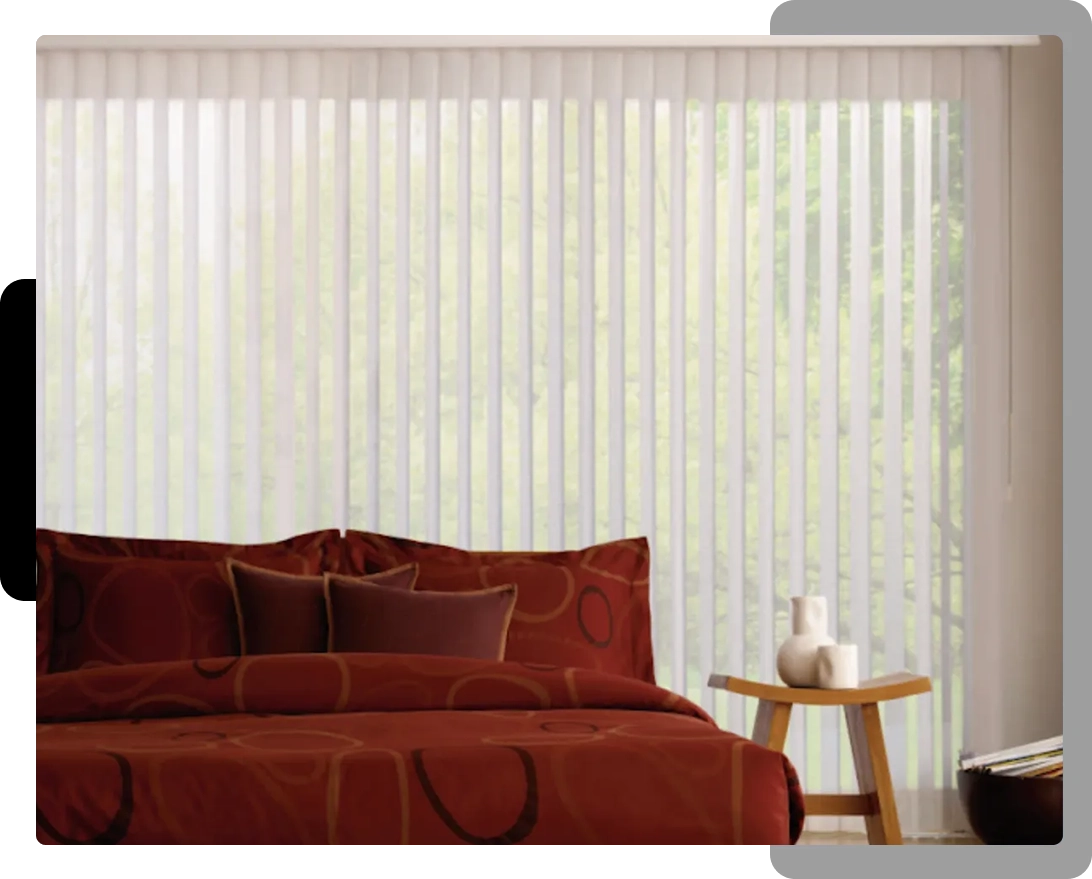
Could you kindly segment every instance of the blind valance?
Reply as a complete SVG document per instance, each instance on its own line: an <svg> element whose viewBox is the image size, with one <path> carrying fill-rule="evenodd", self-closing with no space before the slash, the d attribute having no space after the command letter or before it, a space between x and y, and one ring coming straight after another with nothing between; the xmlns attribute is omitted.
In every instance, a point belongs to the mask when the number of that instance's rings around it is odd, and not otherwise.
<svg viewBox="0 0 1092 879"><path fill-rule="evenodd" d="M407 50L75 51L53 50L38 52L38 98L129 99L430 99L636 99L728 101L755 100L962 100L968 69L1005 50L995 47L917 48L835 49L782 48L778 49L495 50Z"/></svg>

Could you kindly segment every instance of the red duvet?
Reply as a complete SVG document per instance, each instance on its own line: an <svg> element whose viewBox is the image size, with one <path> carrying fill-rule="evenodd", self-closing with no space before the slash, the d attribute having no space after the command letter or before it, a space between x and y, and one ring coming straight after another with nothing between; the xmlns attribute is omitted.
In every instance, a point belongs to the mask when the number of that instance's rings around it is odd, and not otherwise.
<svg viewBox="0 0 1092 879"><path fill-rule="evenodd" d="M43 843L695 843L784 844L797 841L803 821L803 801L794 769L784 756L718 729L699 707L650 684L597 672L447 658L349 654L312 654L121 666L40 676L37 683L37 837Z"/></svg>

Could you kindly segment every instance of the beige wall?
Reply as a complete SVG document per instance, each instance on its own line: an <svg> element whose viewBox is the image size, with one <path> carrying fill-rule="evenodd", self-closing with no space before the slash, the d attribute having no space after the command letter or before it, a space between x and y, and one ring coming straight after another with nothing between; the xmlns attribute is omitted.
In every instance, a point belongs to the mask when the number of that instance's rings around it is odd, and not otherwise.
<svg viewBox="0 0 1092 879"><path fill-rule="evenodd" d="M1009 87L1009 225L1010 259L1007 266L1010 288L1009 319L1000 322L1010 327L1011 375L1003 383L1012 399L1007 441L998 447L980 432L1000 423L989 416L981 421L975 443L986 440L988 457L1000 452L1007 459L1008 491L989 497L979 519L989 518L991 505L1001 503L996 528L985 526L972 532L974 569L991 572L987 583L976 577L972 598L972 667L973 693L970 744L975 751L1003 747L1062 733L1062 442L1061 438L1062 240L1062 113L1061 94L1062 44L1056 37L1045 37L1039 47L1011 49ZM998 323L978 315L976 326L983 319L995 330Z"/></svg>

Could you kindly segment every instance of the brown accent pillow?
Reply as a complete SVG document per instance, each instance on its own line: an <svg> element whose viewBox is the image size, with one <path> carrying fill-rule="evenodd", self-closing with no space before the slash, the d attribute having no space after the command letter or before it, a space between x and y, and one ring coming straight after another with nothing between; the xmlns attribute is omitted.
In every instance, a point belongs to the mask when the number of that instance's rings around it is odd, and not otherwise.
<svg viewBox="0 0 1092 879"><path fill-rule="evenodd" d="M326 652L328 643L328 617L323 576L297 575L271 570L229 559L227 566L238 621L240 653L244 655ZM414 588L418 569L417 564L407 564L369 577L360 578L360 582L375 584L394 590L410 591Z"/></svg>
<svg viewBox="0 0 1092 879"><path fill-rule="evenodd" d="M438 655L494 660L505 659L508 631L517 597L517 586L510 584L473 591L450 593L397 590L343 575L326 573L324 577L329 618L329 652L357 652Z"/></svg>

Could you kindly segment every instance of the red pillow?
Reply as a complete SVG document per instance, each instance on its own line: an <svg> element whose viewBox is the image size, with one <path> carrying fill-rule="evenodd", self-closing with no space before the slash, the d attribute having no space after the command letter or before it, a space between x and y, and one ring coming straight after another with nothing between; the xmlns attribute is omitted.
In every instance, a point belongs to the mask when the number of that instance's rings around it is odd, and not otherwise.
<svg viewBox="0 0 1092 879"><path fill-rule="evenodd" d="M646 538L620 540L580 550L557 552L475 552L359 531L347 531L341 555L343 573L369 574L414 561L420 567L416 591L464 592L507 583L518 585L518 595L508 635L506 659L562 667L592 668L654 683L649 596L649 550Z"/></svg>
<svg viewBox="0 0 1092 879"><path fill-rule="evenodd" d="M144 558L98 556L57 549L53 554L54 604L54 633L49 670L57 672L97 666L176 660L198 660L239 654L237 615L224 560L181 561ZM300 572L306 565L300 556L287 556L281 559L269 559L267 563L282 570Z"/></svg>
<svg viewBox="0 0 1092 879"><path fill-rule="evenodd" d="M92 556L153 558L181 560L217 560L232 556L256 565L283 565L285 559L303 558L303 572L317 574L325 570L338 570L340 562L337 555L341 548L340 531L331 529L298 535L278 542L250 545L238 545L189 541L110 537L60 532L37 528L36 537L37 584L36 598L37 636L37 674L49 672L54 623L54 608L53 553L60 549Z"/></svg>
<svg viewBox="0 0 1092 879"><path fill-rule="evenodd" d="M394 589L356 578L327 573L325 577L329 620L329 651L334 652L417 654L495 660L504 660L507 637L517 595L516 586L509 584L480 590L457 593L421 592Z"/></svg>
<svg viewBox="0 0 1092 879"><path fill-rule="evenodd" d="M326 652L328 644L328 617L323 576L289 574L249 565L230 558L227 565L238 621L240 650L242 655ZM407 591L414 589L418 568L411 564L367 577L363 581Z"/></svg>

